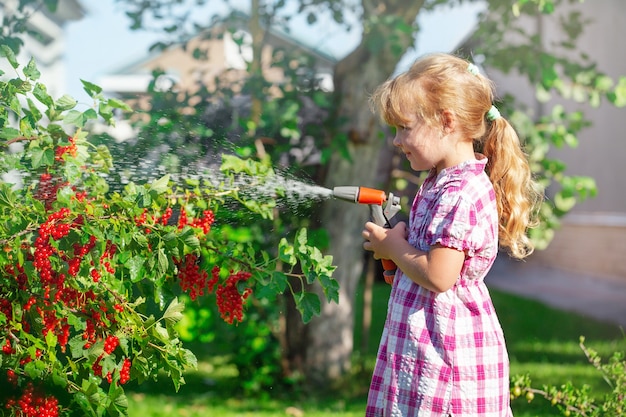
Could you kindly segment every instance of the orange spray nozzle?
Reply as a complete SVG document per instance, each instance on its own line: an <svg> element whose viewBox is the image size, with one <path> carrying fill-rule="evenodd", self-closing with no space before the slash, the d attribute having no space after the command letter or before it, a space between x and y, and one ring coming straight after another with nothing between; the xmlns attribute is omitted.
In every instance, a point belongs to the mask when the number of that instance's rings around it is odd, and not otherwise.
<svg viewBox="0 0 626 417"><path fill-rule="evenodd" d="M364 187L359 187L359 191L358 195L357 202L361 204L371 204L382 205L387 199L385 192L380 190Z"/></svg>
<svg viewBox="0 0 626 417"><path fill-rule="evenodd" d="M385 192L380 190L365 187L353 186L340 186L333 189L333 196L340 199L361 204L376 205L382 205L387 199Z"/></svg>
<svg viewBox="0 0 626 417"><path fill-rule="evenodd" d="M365 204L369 205L372 219L378 225L384 227L392 227L392 219L400 209L400 198L395 196L390 192L388 197L384 191L365 187L353 186L340 186L334 188L332 192L333 197L354 203ZM383 264L385 281L390 284L392 283L395 275L396 266L394 262L390 260L383 260Z"/></svg>
<svg viewBox="0 0 626 417"><path fill-rule="evenodd" d="M373 221L378 225L383 226L387 225L389 221L400 209L400 198L390 193L388 195L383 191L366 187L354 186L341 186L333 188L333 197L355 203L369 205Z"/></svg>

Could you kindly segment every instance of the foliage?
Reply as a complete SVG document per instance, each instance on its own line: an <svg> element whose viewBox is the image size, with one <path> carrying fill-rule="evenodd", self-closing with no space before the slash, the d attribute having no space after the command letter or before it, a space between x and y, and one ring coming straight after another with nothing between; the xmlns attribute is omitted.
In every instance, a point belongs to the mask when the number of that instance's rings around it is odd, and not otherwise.
<svg viewBox="0 0 626 417"><path fill-rule="evenodd" d="M481 57L490 68L495 68L506 73L516 72L524 76L535 90L535 97L541 103L547 103L556 96L578 103L586 103L597 108L603 100L617 107L622 107L626 102L625 77L621 77L616 81L600 71L585 53L577 51L577 40L589 22L576 8L562 10L557 7L564 1L536 0L519 0L511 5L509 1L491 0L472 43L475 48L474 53ZM561 103L554 104L550 111L538 117L519 100L510 96L504 96L499 106L505 109L507 116L524 140L533 173L541 188L554 194L542 203L539 212L540 227L531 230L531 237L539 250L547 247L559 226L559 219L566 214L577 204L598 194L594 178L567 174L567 165L562 161L550 156L549 152L554 148L577 147L580 133L592 124L581 110L569 110ZM562 37L552 41L549 48L545 46L546 40L527 27L528 19L535 19L542 15L558 15Z"/></svg>
<svg viewBox="0 0 626 417"><path fill-rule="evenodd" d="M113 109L130 110L122 101L104 98L100 87L83 81L84 89L94 99L94 107L78 111L75 100L67 95L56 100L48 94L33 60L21 68L12 49L1 44L1 52L16 75L0 81L0 136L5 142L0 158L4 181L0 182L0 239L3 249L0 253L0 375L6 388L0 396L0 402L10 415L34 415L45 411L52 415L127 415L127 402L123 386L132 381L140 383L167 375L177 389L184 383L183 372L197 363L194 354L182 345L175 326L183 317L184 305L178 297L184 292L194 301L213 293L222 319L228 323L242 322L245 304L254 291L270 300L291 289L291 279L321 283L329 300L337 301L337 286L331 277L333 259L309 244L306 229L299 230L291 240L284 235L273 251L257 251L253 245L229 240L219 221L225 207L248 211L253 217L273 218L274 196L282 192L272 168L266 163L225 156L219 170L201 178L180 178L175 182L167 175L149 183L129 183L120 191L110 191L106 176L114 163L106 146L90 144L84 126L94 120L113 121ZM305 321L321 309L318 296L302 290L293 295ZM263 199L255 200L243 195L244 186L268 190ZM307 265L307 274L294 273L295 265Z"/></svg>
<svg viewBox="0 0 626 417"><path fill-rule="evenodd" d="M551 385L545 385L540 389L533 387L530 375L518 375L513 377L511 381L511 399L522 397L529 402L533 401L537 395L544 398L560 411L563 416L574 417L622 416L626 409L626 357L623 352L617 351L612 354L607 362L603 362L599 354L594 350L585 346L585 338L581 336L580 341L580 347L590 363L600 374L611 390L603 396L597 396L593 393L590 386L586 384L579 386L569 381L559 386Z"/></svg>
<svg viewBox="0 0 626 417"><path fill-rule="evenodd" d="M165 89L157 87L167 74L159 69L153 71L154 78L144 98L124 97L129 103L137 103L137 110L126 119L138 133L136 138L109 147L116 160L115 174L121 184L129 170L144 163L159 148L158 157L152 157L151 173L161 166L173 176L196 175L211 166L225 154L248 157L253 155L276 166L288 189L276 196L276 205L271 207L274 218L251 218L247 213L230 210L222 213L223 223L237 225L235 234L227 227L221 230L232 241L244 242L259 251L282 250L281 237L306 227L309 243L323 250L327 245L324 231L312 231L316 217L314 202L319 202L317 194L307 195L293 188L306 189L307 181L291 181L294 171L299 179L308 176L318 177L320 165L342 142L333 140L334 146L325 146L327 118L332 106L329 93L323 89L312 57L286 48L274 48L264 68L268 72L281 72L281 83L273 83L232 68L214 76L199 75L196 83L184 89L174 84ZM234 332L223 332L220 337L232 340L231 349L246 354L230 356L241 372L241 382L243 390L257 390L269 385L277 386L291 377L289 369L281 369L281 361L276 359L275 352L281 352L279 342L285 339L286 326L276 326L288 300L276 299L276 303L257 303L254 308L267 323L245 323ZM239 38L240 15L235 13L222 21L212 20L213 25L224 25L224 32L198 31L197 37L213 40L228 33L244 49L243 40ZM196 45L193 40L175 46L194 50L191 65L198 65L198 74L206 64L203 60L211 56L212 49L203 50L205 44ZM298 306L309 305L316 310L320 307L315 296L310 295L296 299ZM207 313L210 308L193 303L186 309L196 317ZM266 335L262 349L258 345L258 338L248 335L255 329ZM309 281L315 281L317 272L304 263L297 267L311 275ZM251 372L251 355L266 375ZM291 248L285 248L283 262L293 263ZM244 204L255 204L262 196L250 195ZM102 143L112 144L111 137L101 135L96 139ZM256 112L252 103L256 100L261 101L262 113ZM188 341L206 334L206 327L202 334L190 332ZM245 197L254 187L248 187L240 192ZM305 308L305 322L312 318ZM305 282L296 288L306 288L311 282ZM284 356L290 355L286 349L282 349Z"/></svg>

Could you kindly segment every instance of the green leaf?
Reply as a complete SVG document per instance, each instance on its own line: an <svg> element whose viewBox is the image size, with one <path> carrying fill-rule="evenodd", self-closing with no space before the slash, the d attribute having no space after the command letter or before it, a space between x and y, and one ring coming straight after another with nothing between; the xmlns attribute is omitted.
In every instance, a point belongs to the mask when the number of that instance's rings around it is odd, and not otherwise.
<svg viewBox="0 0 626 417"><path fill-rule="evenodd" d="M34 88L33 90L33 94L37 100L43 104L48 107L52 107L53 103L52 97L48 94L47 89L45 85L40 83L37 83Z"/></svg>
<svg viewBox="0 0 626 417"><path fill-rule="evenodd" d="M13 128L7 127L0 129L0 138L4 139L9 140L16 138L20 136L20 134L19 130Z"/></svg>
<svg viewBox="0 0 626 417"><path fill-rule="evenodd" d="M60 111L64 111L72 109L76 106L77 102L74 98L68 95L64 95L58 99L55 104L55 107Z"/></svg>
<svg viewBox="0 0 626 417"><path fill-rule="evenodd" d="M83 112L83 121L86 122L89 120L96 120L98 116L95 110L91 108L89 108Z"/></svg>
<svg viewBox="0 0 626 417"><path fill-rule="evenodd" d="M196 249L200 247L200 241L196 235L194 234L192 229L188 229L190 233L189 234L189 235L184 238L184 244L193 249Z"/></svg>
<svg viewBox="0 0 626 417"><path fill-rule="evenodd" d="M296 250L299 254L300 253L304 254L308 252L308 240L307 229L305 228L301 228L297 233L295 239L295 244Z"/></svg>
<svg viewBox="0 0 626 417"><path fill-rule="evenodd" d="M11 66L15 69L17 69L19 65L14 52L8 45L4 44L3 44L1 45L0 46L0 56L7 58Z"/></svg>
<svg viewBox="0 0 626 417"><path fill-rule="evenodd" d="M38 80L40 78L41 74L37 68L36 63L34 58L31 58L29 62L26 66L23 71L24 75L34 81Z"/></svg>
<svg viewBox="0 0 626 417"><path fill-rule="evenodd" d="M37 379L41 377L43 373L43 371L39 366L38 368L37 363L44 364L40 361L35 361L37 362L31 362L27 363L24 367L24 371L29 378L33 379ZM53 332L48 332L51 333Z"/></svg>
<svg viewBox="0 0 626 417"><path fill-rule="evenodd" d="M281 238L278 249L279 249L279 259L283 262L287 264L292 266L296 264L297 260L295 254L294 247L288 243L288 242L285 238Z"/></svg>
<svg viewBox="0 0 626 417"><path fill-rule="evenodd" d="M113 98L108 99L108 103L111 107L121 109L125 111L132 111L132 108L126 103L120 100Z"/></svg>
<svg viewBox="0 0 626 417"><path fill-rule="evenodd" d="M42 115L40 110L39 109L35 104L31 98L27 98L27 102L29 110L26 114L30 124L33 126L42 119ZM23 121L27 118L25 118L21 120Z"/></svg>
<svg viewBox="0 0 626 417"><path fill-rule="evenodd" d="M69 124L74 125L78 127L84 127L83 113L77 110L72 110L67 113L63 119L63 121L67 124Z"/></svg>
<svg viewBox="0 0 626 417"><path fill-rule="evenodd" d="M575 206L576 202L576 197L572 195L566 191L562 191L555 194L554 199L554 203L556 208L560 211L565 213L571 210Z"/></svg>
<svg viewBox="0 0 626 417"><path fill-rule="evenodd" d="M34 148L31 152L31 163L34 169L38 168L45 165L48 166L52 166L54 163L54 151L49 148L44 149L38 148Z"/></svg>
<svg viewBox="0 0 626 417"><path fill-rule="evenodd" d="M50 12L54 12L53 13L57 11L59 0L45 0L44 3Z"/></svg>
<svg viewBox="0 0 626 417"><path fill-rule="evenodd" d="M607 94L610 101L617 107L622 107L626 106L626 77L621 77L618 82L613 92Z"/></svg>
<svg viewBox="0 0 626 417"><path fill-rule="evenodd" d="M17 96L13 96L11 99L9 104L10 108L15 114L20 115L22 112L22 107L20 102Z"/></svg>
<svg viewBox="0 0 626 417"><path fill-rule="evenodd" d="M288 283L287 277L284 273L277 271L273 271L271 278L271 286L274 290L276 292L280 294L284 293L287 287Z"/></svg>
<svg viewBox="0 0 626 417"><path fill-rule="evenodd" d="M84 356L84 352L85 340L82 339L82 336L78 335L69 340L69 342L70 350L72 358L76 359Z"/></svg>
<svg viewBox="0 0 626 417"><path fill-rule="evenodd" d="M0 185L0 206L5 206L9 208L13 208L17 202L17 197L15 193L9 184L2 182Z"/></svg>
<svg viewBox="0 0 626 417"><path fill-rule="evenodd" d="M51 351L54 351L56 347L57 343L57 337L53 331L48 331L48 332L45 337L46 345Z"/></svg>
<svg viewBox="0 0 626 417"><path fill-rule="evenodd" d="M145 262L144 257L137 255L128 260L125 265L128 269L130 274L130 278L132 282L136 282L140 281L143 277L143 266Z"/></svg>
<svg viewBox="0 0 626 417"><path fill-rule="evenodd" d="M151 197L149 192L145 188L141 187L137 189L137 193L136 198L135 200L138 206L138 207L142 208L149 207L152 203L152 197Z"/></svg>
<svg viewBox="0 0 626 417"><path fill-rule="evenodd" d="M170 178L170 174L167 174L162 177L152 182L150 186L150 191L154 191L159 194L161 194L167 191Z"/></svg>
<svg viewBox="0 0 626 417"><path fill-rule="evenodd" d="M183 313L185 306L183 302L179 302L177 298L174 298L164 313L163 317L168 324L172 325L180 321L183 317Z"/></svg>
<svg viewBox="0 0 626 417"><path fill-rule="evenodd" d="M301 314L304 323L308 323L315 315L319 315L321 308L321 303L319 298L316 294L308 292L302 292L300 296L294 297L296 303L296 307Z"/></svg>
<svg viewBox="0 0 626 417"><path fill-rule="evenodd" d="M320 283L327 300L329 301L333 301L337 303L339 302L339 289L340 287L338 282L334 279L329 276L325 275L318 275L318 280Z"/></svg>
<svg viewBox="0 0 626 417"><path fill-rule="evenodd" d="M102 92L102 88L99 86L90 82L80 79L81 83L83 84L83 88L86 93L92 98L96 98L96 96Z"/></svg>
<svg viewBox="0 0 626 417"><path fill-rule="evenodd" d="M161 276L165 275L168 269L169 264L168 257L167 257L163 248L159 248L157 252L157 273Z"/></svg>

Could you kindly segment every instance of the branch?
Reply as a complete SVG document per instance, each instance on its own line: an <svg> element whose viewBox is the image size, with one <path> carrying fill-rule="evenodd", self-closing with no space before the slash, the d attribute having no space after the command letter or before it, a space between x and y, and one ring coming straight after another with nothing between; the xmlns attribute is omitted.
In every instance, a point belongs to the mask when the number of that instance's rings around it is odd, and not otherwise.
<svg viewBox="0 0 626 417"><path fill-rule="evenodd" d="M28 137L20 136L9 140L3 145L8 146L9 146L14 143L16 143L22 141L29 141L38 139L38 137L36 136Z"/></svg>

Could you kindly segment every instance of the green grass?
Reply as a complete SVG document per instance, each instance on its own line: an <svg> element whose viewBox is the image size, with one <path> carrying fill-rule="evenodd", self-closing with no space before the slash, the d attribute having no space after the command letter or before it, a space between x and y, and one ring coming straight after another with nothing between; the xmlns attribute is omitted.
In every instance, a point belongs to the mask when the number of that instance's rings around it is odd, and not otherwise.
<svg viewBox="0 0 626 417"><path fill-rule="evenodd" d="M306 392L268 392L261 396L246 396L235 390L236 369L224 365L224 357L214 357L200 362L198 371L186 375L186 383L177 394L165 378L157 384L146 384L128 390L130 417L188 416L253 417L305 416L310 417L361 417L364 413L367 389L374 362L378 341L384 324L389 288L386 284L377 284L375 288L372 324L366 347L361 349L362 336L360 326L361 314L357 314L355 334L355 372L344 384L345 389L323 394ZM535 301L492 290L492 297L505 333L511 364L511 375L529 373L534 382L533 386L541 388L543 384L561 384L569 380L578 385L587 384L598 394L606 393L608 388L598 373L588 363L578 344L579 336L585 335L587 346L597 351L605 358L617 350L626 351L626 338L617 326L601 322L572 313L555 310ZM539 398L529 404L523 399L516 399L512 405L515 417L558 417L558 412L545 401ZM359 293L357 307L358 312L361 302Z"/></svg>

